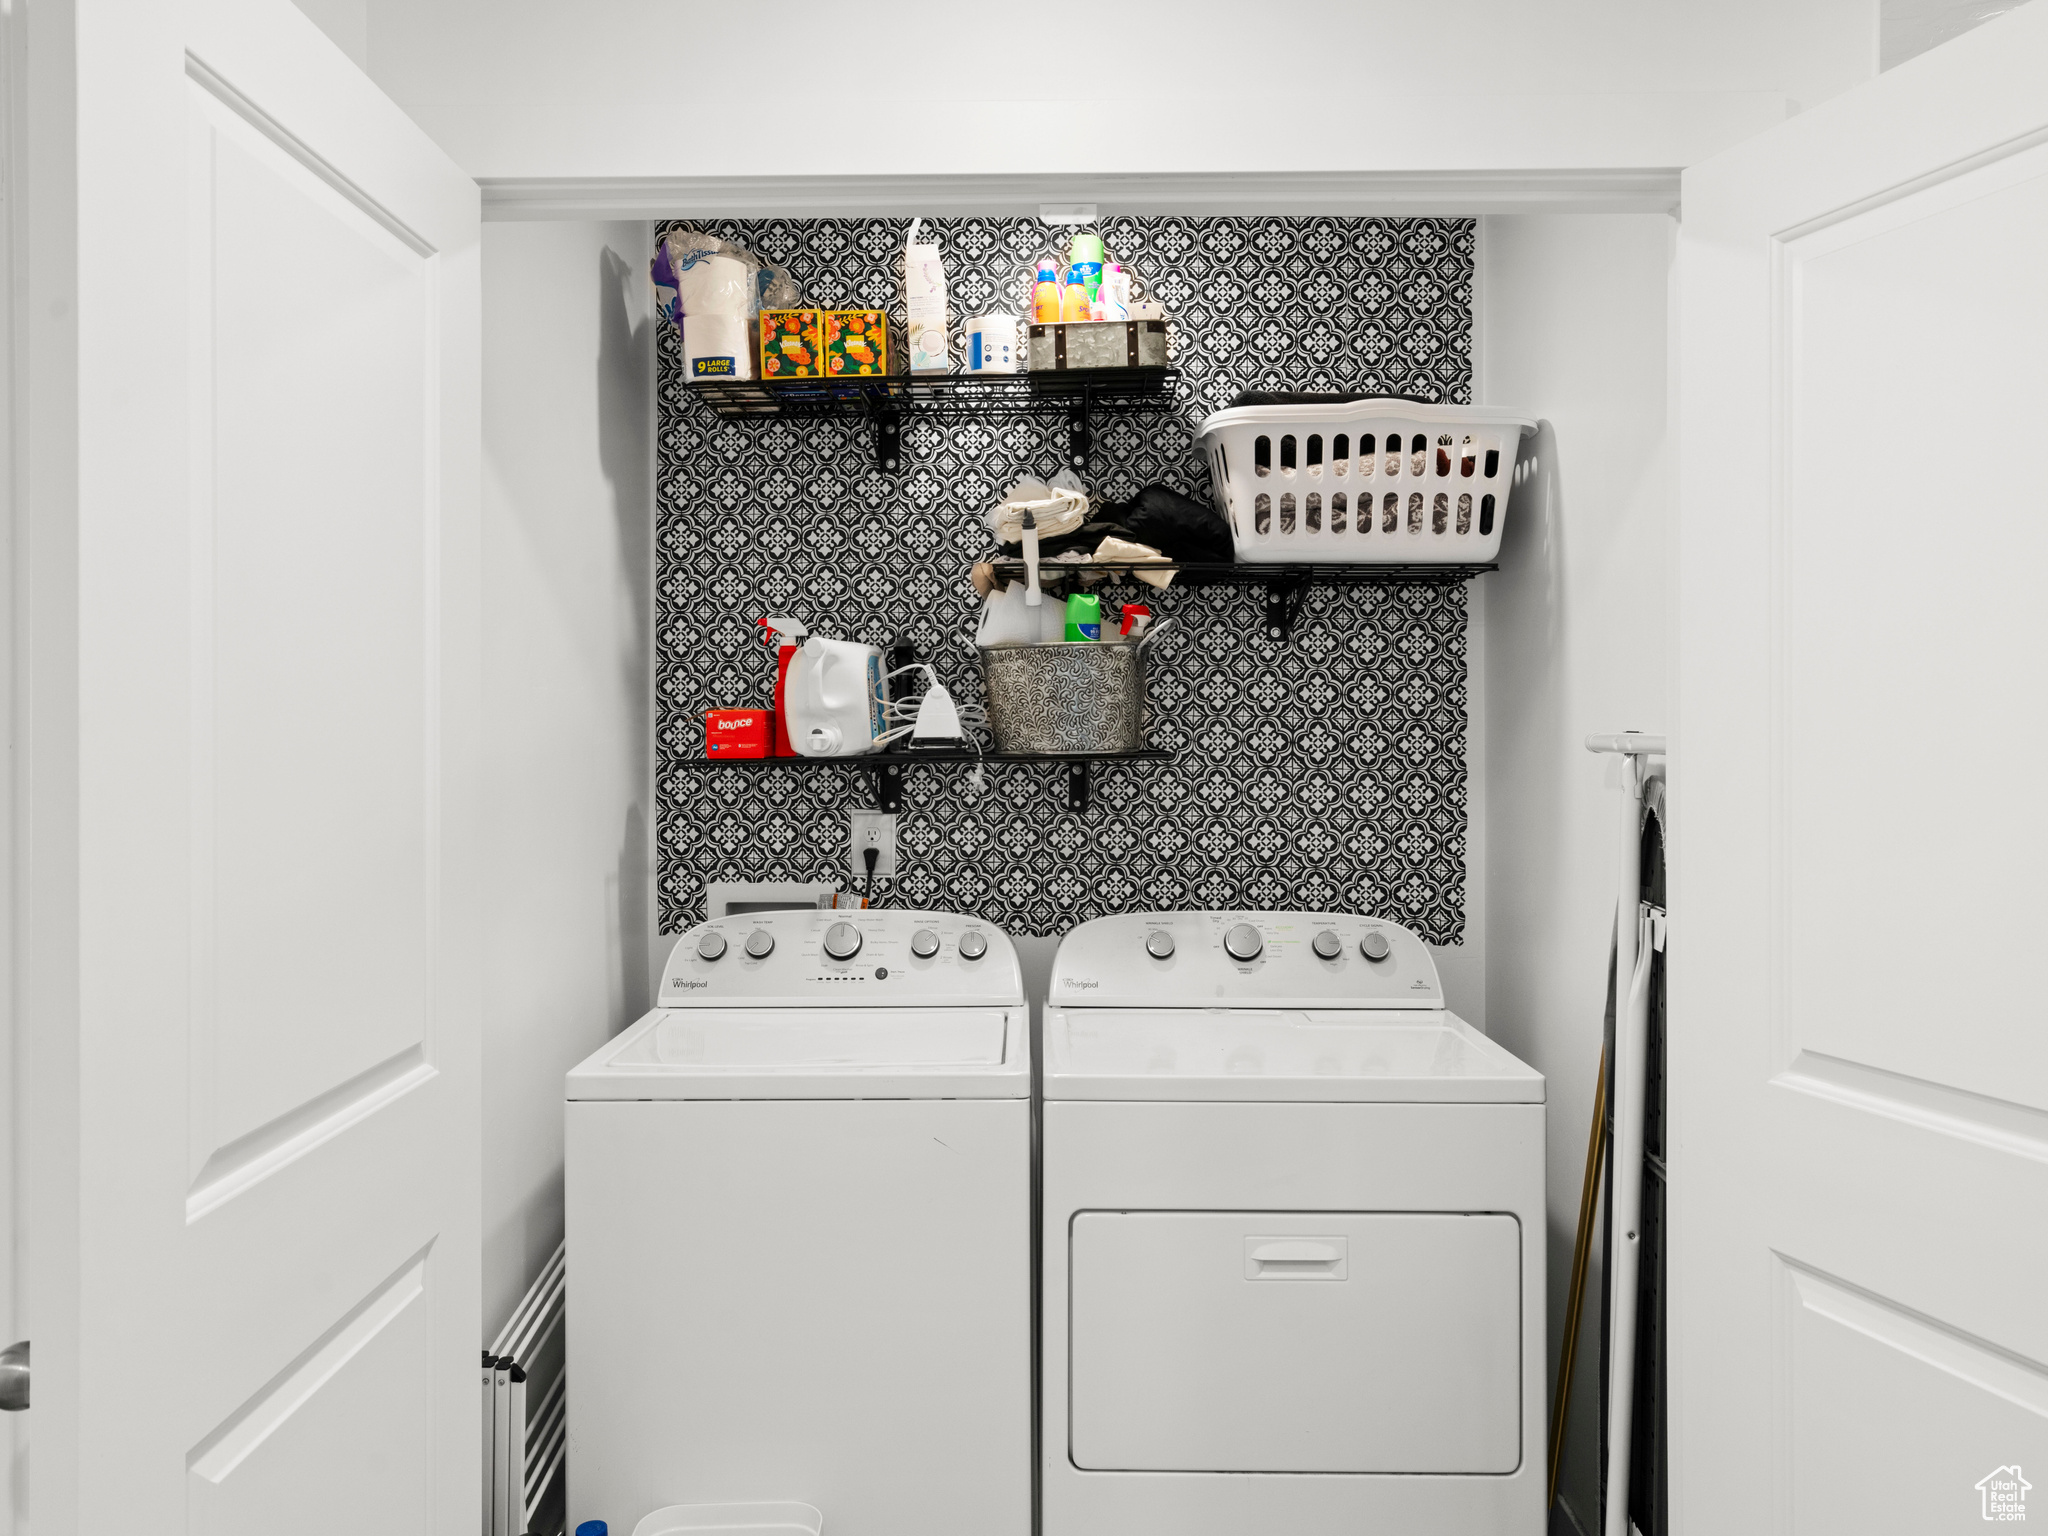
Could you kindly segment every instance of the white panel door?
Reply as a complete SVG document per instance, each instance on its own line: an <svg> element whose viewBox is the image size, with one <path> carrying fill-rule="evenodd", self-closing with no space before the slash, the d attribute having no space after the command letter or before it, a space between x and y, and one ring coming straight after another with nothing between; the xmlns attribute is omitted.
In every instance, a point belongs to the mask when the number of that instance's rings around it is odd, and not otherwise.
<svg viewBox="0 0 2048 1536"><path fill-rule="evenodd" d="M475 807L477 721L478 191L286 0L78 1L31 16L32 240L31 790L28 1314L36 1351L30 1522L35 1530L163 1530L206 1536L476 1530L479 1166Z"/></svg>
<svg viewBox="0 0 2048 1536"><path fill-rule="evenodd" d="M1685 174L1681 242L1680 699L1673 762L1671 1049L1674 1508L1684 1532L1912 1533L1976 1529L2028 1481L2048 1491L2048 993L2038 961L2048 923L2048 802L2035 781L2048 749L2048 477L2048 5L2018 11Z"/></svg>

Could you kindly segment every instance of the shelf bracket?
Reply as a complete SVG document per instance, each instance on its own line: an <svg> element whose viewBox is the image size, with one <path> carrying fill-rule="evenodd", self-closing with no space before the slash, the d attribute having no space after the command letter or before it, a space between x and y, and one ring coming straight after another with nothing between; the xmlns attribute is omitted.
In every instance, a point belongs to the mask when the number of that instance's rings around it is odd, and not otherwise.
<svg viewBox="0 0 2048 1536"><path fill-rule="evenodd" d="M894 815L901 811L905 769L902 763L876 761L872 766L874 777L874 806L882 813Z"/></svg>
<svg viewBox="0 0 2048 1536"><path fill-rule="evenodd" d="M877 471L886 474L894 474L899 471L901 455L901 414L893 409L877 409L874 413L874 433Z"/></svg>
<svg viewBox="0 0 2048 1536"><path fill-rule="evenodd" d="M1076 471L1085 475L1092 447L1092 429L1089 391L1084 385L1070 419L1069 463Z"/></svg>
<svg viewBox="0 0 2048 1536"><path fill-rule="evenodd" d="M1076 761L1068 763L1068 809L1075 814L1082 814L1088 810L1090 790L1090 764L1085 761Z"/></svg>
<svg viewBox="0 0 2048 1536"><path fill-rule="evenodd" d="M1313 572L1304 570L1268 583L1268 601L1266 617L1266 631L1269 639L1283 643L1290 640L1313 585Z"/></svg>

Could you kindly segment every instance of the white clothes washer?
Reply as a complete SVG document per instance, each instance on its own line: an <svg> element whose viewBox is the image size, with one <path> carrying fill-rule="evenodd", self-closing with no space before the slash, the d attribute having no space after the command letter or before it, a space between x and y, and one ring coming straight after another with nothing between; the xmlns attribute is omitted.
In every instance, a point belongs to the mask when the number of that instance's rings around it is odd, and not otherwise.
<svg viewBox="0 0 2048 1536"><path fill-rule="evenodd" d="M833 1536L1029 1536L1031 1521L1031 1071L1028 1016L1016 954L1004 933L975 919L922 911L793 911L737 915L694 928L674 946L656 1008L568 1074L566 1115L568 1484L570 1522L602 1517L618 1532L665 1506L782 1501L815 1505Z"/></svg>
<svg viewBox="0 0 2048 1536"><path fill-rule="evenodd" d="M1394 923L1344 914L1198 912L1115 916L1078 925L1058 949L1043 1028L1041 1497L1044 1536L1240 1536L1245 1532L1412 1530L1443 1536L1540 1536L1545 1527L1544 1079L1445 1008L1435 965L1418 936Z"/></svg>

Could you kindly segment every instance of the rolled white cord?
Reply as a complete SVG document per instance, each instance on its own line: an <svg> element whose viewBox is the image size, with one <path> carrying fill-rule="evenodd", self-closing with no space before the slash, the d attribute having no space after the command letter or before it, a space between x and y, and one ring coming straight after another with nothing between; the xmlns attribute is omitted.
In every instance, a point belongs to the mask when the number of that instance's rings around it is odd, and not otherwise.
<svg viewBox="0 0 2048 1536"><path fill-rule="evenodd" d="M1022 528L1023 555L1026 571L1026 606L1034 609L1043 605L1039 571L1039 544L1035 515L1028 510L1023 513Z"/></svg>

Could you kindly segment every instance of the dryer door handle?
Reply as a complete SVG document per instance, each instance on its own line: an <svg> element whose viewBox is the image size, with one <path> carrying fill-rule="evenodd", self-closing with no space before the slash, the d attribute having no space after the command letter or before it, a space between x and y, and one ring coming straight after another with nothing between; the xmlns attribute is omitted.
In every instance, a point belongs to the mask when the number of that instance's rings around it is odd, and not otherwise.
<svg viewBox="0 0 2048 1536"><path fill-rule="evenodd" d="M1245 1277L1250 1280L1292 1279L1348 1279L1348 1238L1341 1236L1324 1237L1247 1237L1244 1243Z"/></svg>

